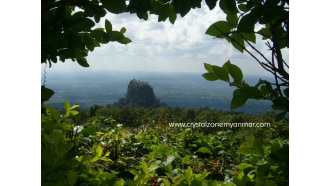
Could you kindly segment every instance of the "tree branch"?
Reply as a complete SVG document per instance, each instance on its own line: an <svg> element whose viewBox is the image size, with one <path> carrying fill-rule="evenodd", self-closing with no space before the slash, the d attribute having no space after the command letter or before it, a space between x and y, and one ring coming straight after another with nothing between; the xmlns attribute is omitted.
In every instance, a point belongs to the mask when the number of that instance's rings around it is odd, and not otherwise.
<svg viewBox="0 0 330 186"><path fill-rule="evenodd" d="M248 50L247 51L246 47L242 46L239 42L234 39L229 37L228 34L229 33L223 33L220 28L219 29L217 25L215 25L215 26L220 33L221 31L221 34L228 38L232 41L233 41L241 47L252 57L259 63L259 65L267 71L274 75L274 72L272 71L272 67L265 63L260 61L259 59Z"/></svg>

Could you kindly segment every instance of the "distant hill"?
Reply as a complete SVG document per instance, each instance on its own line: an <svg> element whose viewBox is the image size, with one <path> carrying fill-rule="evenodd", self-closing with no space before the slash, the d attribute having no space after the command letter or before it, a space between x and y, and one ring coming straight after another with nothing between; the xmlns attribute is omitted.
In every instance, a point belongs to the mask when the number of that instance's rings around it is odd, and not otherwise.
<svg viewBox="0 0 330 186"><path fill-rule="evenodd" d="M150 108L159 107L163 105L163 106L166 104L161 104L160 102L156 97L154 93L153 89L148 82L134 79L129 82L125 96L125 98L122 98L113 104L113 106L117 106L121 107L125 106L142 107Z"/></svg>
<svg viewBox="0 0 330 186"><path fill-rule="evenodd" d="M196 108L203 108L207 107L211 109L215 109L253 114L262 113L267 110L271 109L271 102L267 100L248 100L246 104L242 107L234 110L230 110L230 104L234 88L229 86L226 82L220 81L206 81L200 73L161 72L114 72L99 72L77 73L67 73L55 74L51 72L47 72L47 87L55 91L54 95L47 103L52 105L56 108L63 108L63 104L65 100L69 100L73 104L79 104L82 109L87 109L94 105L109 106L113 106L114 104L125 103L128 85L133 78L140 79L149 83L153 90L155 97L165 103L169 107ZM260 77L272 82L272 77L262 77L251 75L247 75L243 78L251 85L256 84Z"/></svg>

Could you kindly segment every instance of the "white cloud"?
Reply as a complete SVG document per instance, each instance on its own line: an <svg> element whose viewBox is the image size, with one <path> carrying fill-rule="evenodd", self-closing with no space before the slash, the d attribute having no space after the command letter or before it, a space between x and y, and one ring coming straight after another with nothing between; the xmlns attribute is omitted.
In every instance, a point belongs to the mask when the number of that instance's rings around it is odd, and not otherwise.
<svg viewBox="0 0 330 186"><path fill-rule="evenodd" d="M211 11L205 6L199 9L192 9L183 19L178 15L176 22L173 26L168 20L165 22L158 22L156 15L149 15L148 21L141 20L135 14L110 14L106 17L112 24L113 30L119 30L124 26L127 30L125 35L134 41L126 46L118 43L110 43L98 48L88 56L88 60L91 67L88 69L95 70L134 70L157 71L192 71L205 72L203 65L204 62L220 65L230 59L232 63L243 64L244 72L249 73L261 72L256 63L251 63L252 59L245 55L243 55L231 46L227 41L213 38L205 34L206 29L214 22L225 19L218 6ZM100 22L99 26L104 26L104 19ZM257 46L266 49L263 43ZM62 68L68 68L66 65Z"/></svg>

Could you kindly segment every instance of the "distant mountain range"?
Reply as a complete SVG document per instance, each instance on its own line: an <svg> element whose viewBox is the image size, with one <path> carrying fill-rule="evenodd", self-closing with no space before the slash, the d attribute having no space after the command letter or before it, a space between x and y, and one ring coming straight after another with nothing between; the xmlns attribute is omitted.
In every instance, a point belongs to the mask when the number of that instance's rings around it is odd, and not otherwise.
<svg viewBox="0 0 330 186"><path fill-rule="evenodd" d="M94 105L104 105L112 104L125 96L128 84L133 79L140 79L148 82L154 91L156 97L170 107L178 107L201 108L206 107L214 109L230 110L230 103L234 88L229 86L227 83L220 81L208 81L203 78L201 73L158 72L92 72L81 74L68 73L58 74L54 74L47 72L46 86L54 90L56 94L47 102L58 108L63 108L64 100L68 100L72 103L80 104L82 108L88 108ZM260 100L249 100L246 105L233 111L248 113L260 113L271 109L271 102ZM251 75L246 75L244 78L247 82L253 84L257 82L261 78ZM261 77L264 79L269 79L269 77Z"/></svg>

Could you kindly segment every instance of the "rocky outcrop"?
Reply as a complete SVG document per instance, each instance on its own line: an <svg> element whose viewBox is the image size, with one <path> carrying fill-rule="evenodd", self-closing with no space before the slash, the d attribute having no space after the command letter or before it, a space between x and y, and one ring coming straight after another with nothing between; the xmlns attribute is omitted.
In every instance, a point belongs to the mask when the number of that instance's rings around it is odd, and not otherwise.
<svg viewBox="0 0 330 186"><path fill-rule="evenodd" d="M124 106L143 107L159 107L163 105L165 105L160 103L160 102L156 97L154 93L153 89L149 84L148 82L134 79L129 82L129 83L125 97L126 98L120 98L118 102L114 103L114 106Z"/></svg>

